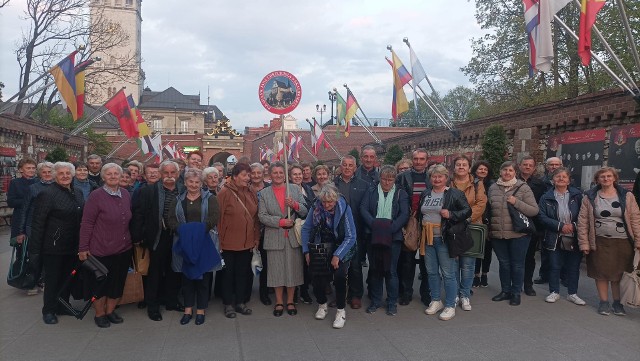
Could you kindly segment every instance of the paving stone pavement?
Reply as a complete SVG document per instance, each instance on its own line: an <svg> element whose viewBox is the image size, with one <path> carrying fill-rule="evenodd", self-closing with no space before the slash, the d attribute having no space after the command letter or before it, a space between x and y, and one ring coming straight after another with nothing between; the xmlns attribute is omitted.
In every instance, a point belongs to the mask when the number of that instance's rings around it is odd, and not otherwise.
<svg viewBox="0 0 640 361"><path fill-rule="evenodd" d="M532 297L522 296L522 306L509 306L507 302L494 303L489 299L498 292L497 262L494 258L487 288L477 288L471 300L473 308L469 313L457 308L455 319L446 322L424 314L424 308L416 295L409 306L399 306L397 316L387 316L382 309L372 315L365 312L366 304L359 310L348 309L345 329L335 330L331 326L336 309L331 309L328 317L321 322L313 318L317 305L298 305L298 316L273 317L271 306L264 306L258 301L256 284L250 305L253 315L227 319L223 316L221 302L217 299L210 302L205 325L179 325L181 314L177 312L163 312L164 321L155 322L148 319L144 310L138 310L135 305L121 306L118 311L126 322L106 329L98 329L93 322L92 310L83 321L62 315L58 325L45 325L41 318L42 296L26 296L24 292L11 288L4 281L0 286L0 360L110 360L426 360L640 360L640 310L627 308L627 317L603 316L596 313L597 299L594 283L582 271L578 294L589 303L585 306L577 306L565 300L566 288L561 290L562 299L552 305L543 301L548 292L546 286L535 286L538 296ZM5 278L11 254L8 244L8 228L3 226L0 230L0 269Z"/></svg>

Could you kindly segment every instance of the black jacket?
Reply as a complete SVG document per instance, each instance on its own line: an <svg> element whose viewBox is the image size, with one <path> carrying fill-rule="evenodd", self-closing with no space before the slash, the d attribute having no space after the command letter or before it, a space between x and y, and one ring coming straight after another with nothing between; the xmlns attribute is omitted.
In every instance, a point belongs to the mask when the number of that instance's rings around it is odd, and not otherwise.
<svg viewBox="0 0 640 361"><path fill-rule="evenodd" d="M29 253L35 255L44 254L63 255L74 254L78 253L79 232L84 202L82 191L73 188L68 189L54 183L39 193L35 200L31 228L31 237L28 244Z"/></svg>
<svg viewBox="0 0 640 361"><path fill-rule="evenodd" d="M416 173L413 169L411 169L399 174L396 179L396 185L404 190L407 194L409 198L411 205L411 200L413 193L413 181L412 174ZM431 186L429 174L425 171L425 180L427 188Z"/></svg>
<svg viewBox="0 0 640 361"><path fill-rule="evenodd" d="M365 170L363 165L360 165L356 170L354 176L359 178L365 181L366 182L371 186L377 186L380 181L379 169L374 167L371 171L369 171Z"/></svg>
<svg viewBox="0 0 640 361"><path fill-rule="evenodd" d="M162 212L164 209L164 200L161 205L160 189L164 186L161 180L151 185L147 185L139 190L132 206L132 218L130 224L130 231L133 243L140 243L144 247L154 249L159 240L160 234L163 228L162 221ZM178 188L178 195L183 189L176 184ZM164 228L168 230L168 225Z"/></svg>
<svg viewBox="0 0 640 361"><path fill-rule="evenodd" d="M392 216L391 233L392 231L394 241L403 240L402 228L407 224L410 214L410 203L406 191L397 187L392 202ZM372 232L371 226L376 217L378 206L379 197L378 186L374 187L371 187L363 199L360 208L360 212L363 219L364 229L365 235L370 235Z"/></svg>
<svg viewBox="0 0 640 361"><path fill-rule="evenodd" d="M369 187L367 182L359 178L354 175L351 179L349 183L351 188L349 196L349 205L352 210L357 234L360 234L362 227L362 218L360 212L360 205ZM339 189L338 185L344 182L340 176L334 178L334 183Z"/></svg>
<svg viewBox="0 0 640 361"><path fill-rule="evenodd" d="M539 203L539 213L538 218L544 232L543 247L548 250L555 250L558 240L561 235L560 230L565 224L559 221L558 206L554 193L553 187L543 195ZM574 227L574 236L576 239L575 244L577 250L577 222L583 195L581 191L574 187L569 187L569 209L571 216L571 222Z"/></svg>

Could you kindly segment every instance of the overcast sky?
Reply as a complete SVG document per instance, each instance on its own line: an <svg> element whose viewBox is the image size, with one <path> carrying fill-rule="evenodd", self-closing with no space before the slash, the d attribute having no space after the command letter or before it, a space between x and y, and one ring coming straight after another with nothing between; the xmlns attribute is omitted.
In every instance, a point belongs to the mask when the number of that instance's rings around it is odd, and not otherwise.
<svg viewBox="0 0 640 361"><path fill-rule="evenodd" d="M458 85L469 85L468 80L459 69L468 63L471 56L470 40L483 34L474 17L475 6L472 0L318 1L242 1L211 1L205 0L171 1L144 0L142 4L142 54L147 86L156 92L172 86L184 94L201 94L201 102L206 105L207 87L210 87L211 104L217 105L231 120L234 127L241 130L246 126L259 126L272 117L261 105L258 99L258 84L266 74L275 70L286 70L295 75L302 85L302 101L292 115L300 119L320 116L315 109L316 104L326 104L330 108L327 92L335 87L345 96L344 83L348 83L368 117L391 118L392 72L384 57L391 55L385 47L390 44L410 70L409 52L402 39L407 36L437 91L443 93ZM19 69L14 54L15 44L27 22L20 19L27 0L12 0L8 6L0 10L0 80L5 83L4 100L17 91ZM408 98L413 99L408 84L405 88Z"/></svg>

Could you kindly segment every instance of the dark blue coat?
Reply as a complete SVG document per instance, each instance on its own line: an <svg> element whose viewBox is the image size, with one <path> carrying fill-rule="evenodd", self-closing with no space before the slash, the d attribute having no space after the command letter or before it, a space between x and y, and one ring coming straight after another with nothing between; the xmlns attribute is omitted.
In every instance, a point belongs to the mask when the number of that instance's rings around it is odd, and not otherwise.
<svg viewBox="0 0 640 361"><path fill-rule="evenodd" d="M558 207L558 203L555 198L554 191L554 187L543 194L539 202L539 211L538 220L544 232L543 247L548 250L555 250L558 240L561 235L560 231L565 223L559 221ZM571 216L571 221L574 227L574 231L577 230L577 222L583 195L581 191L574 187L569 187L569 209ZM577 233L573 235L577 238Z"/></svg>
<svg viewBox="0 0 640 361"><path fill-rule="evenodd" d="M410 214L410 204L408 196L404 190L396 186L396 190L392 202L392 216L391 233L392 231L394 241L403 241L403 236L402 229L408 222ZM378 186L374 187L371 187L364 197L360 207L360 211L363 221L364 231L366 235L371 235L373 231L371 227L376 217L378 206L379 197Z"/></svg>

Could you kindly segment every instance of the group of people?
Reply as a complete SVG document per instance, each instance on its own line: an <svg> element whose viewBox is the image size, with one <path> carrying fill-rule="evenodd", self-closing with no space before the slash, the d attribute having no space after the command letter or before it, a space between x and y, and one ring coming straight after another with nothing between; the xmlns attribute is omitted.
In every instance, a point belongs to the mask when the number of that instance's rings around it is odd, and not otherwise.
<svg viewBox="0 0 640 361"><path fill-rule="evenodd" d="M549 283L548 303L560 300L560 283L567 286L567 299L577 305L586 304L577 294L581 260L586 255L588 277L595 279L600 301L598 313L625 315L620 299L620 281L623 273L632 271L634 250L640 250L640 212L634 194L619 186L616 169L604 166L594 176L595 187L584 192L574 186L569 172L557 157L547 159L545 175L538 178L533 157L503 163L495 180L489 163L456 156L451 170L441 164L431 164L426 150L418 149L395 165L378 166L375 148L366 145L362 150L360 167L353 156L344 156L334 178L329 166L308 164L254 163L243 157L228 173L221 163L203 169L203 153L192 151L184 163L171 160L145 166L133 160L123 167L91 155L86 163L39 163L25 157L18 164L21 177L11 180L7 202L14 208L11 236L19 246L28 248L30 266L41 276L41 284L26 292L32 296L44 287L43 322L54 325L67 312L57 299L71 268L93 256L109 270L94 302L96 326L103 328L124 322L116 312L132 262L133 244L148 250L150 257L148 273L144 279L144 301L138 304L154 322L163 320L161 308L183 312L180 324L203 324L211 295L221 297L224 316L251 315L250 302L254 277L251 263L260 262L259 295L261 303L272 306L271 293L275 294L273 316L297 315L297 302L318 303L315 319L323 320L335 306L334 328L345 327L347 306L373 313L380 309L391 316L413 301L415 265L419 264L419 294L426 313L447 321L455 316L457 307L470 312L473 287L487 287L493 250L499 263L500 293L491 299L516 306L521 304L521 293L534 296L533 283ZM483 257L468 256L469 241L459 236L470 224L483 225L488 231ZM417 251L404 242L413 224L420 240ZM535 251L541 250L540 277L534 281ZM512 216L514 212L533 226L524 231ZM60 295L69 300L68 289ZM609 304L609 287L613 302Z"/></svg>

